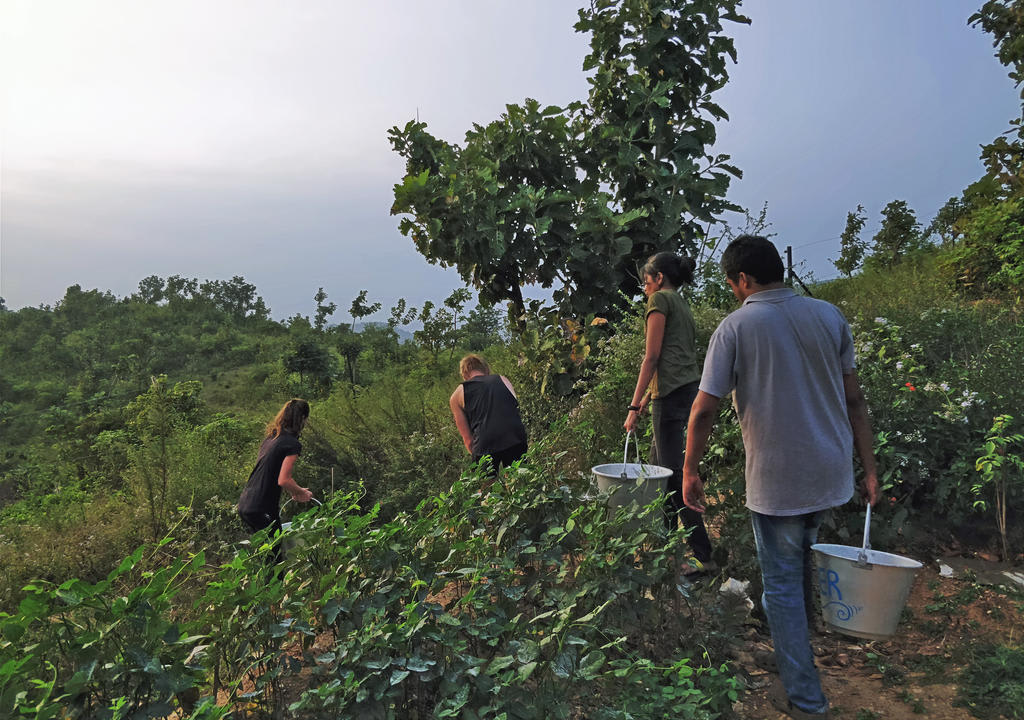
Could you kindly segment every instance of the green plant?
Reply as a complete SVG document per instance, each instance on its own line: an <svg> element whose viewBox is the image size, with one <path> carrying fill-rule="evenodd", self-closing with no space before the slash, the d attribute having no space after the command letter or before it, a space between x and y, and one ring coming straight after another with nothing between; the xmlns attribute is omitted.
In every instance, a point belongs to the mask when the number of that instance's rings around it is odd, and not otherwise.
<svg viewBox="0 0 1024 720"><path fill-rule="evenodd" d="M986 718L1001 716L1008 718L1024 718L1024 649L1005 646L986 646L976 649L969 664L960 675L958 693L956 704L967 707L975 717Z"/></svg>
<svg viewBox="0 0 1024 720"><path fill-rule="evenodd" d="M1013 422L1013 416L1004 414L996 417L985 439L985 443L979 450L982 454L977 458L975 467L981 478L970 487L972 492L976 497L989 489L993 494L995 506L996 524L1000 535L1003 560L1007 560L1011 558L1007 537L1008 495L1011 500L1024 489L1024 456L1012 450L1019 448L1024 452L1024 433L1010 433L1010 428ZM979 499L974 502L975 507L983 510L987 508L987 500Z"/></svg>
<svg viewBox="0 0 1024 720"><path fill-rule="evenodd" d="M916 714L923 714L926 712L926 708L922 701L911 693L910 690L902 689L899 694L900 700L911 706L912 711Z"/></svg>
<svg viewBox="0 0 1024 720"><path fill-rule="evenodd" d="M898 667L888 658L873 652L866 653L867 664L875 668L876 671L882 675L883 684L887 687L904 683L905 678L905 674L902 668Z"/></svg>

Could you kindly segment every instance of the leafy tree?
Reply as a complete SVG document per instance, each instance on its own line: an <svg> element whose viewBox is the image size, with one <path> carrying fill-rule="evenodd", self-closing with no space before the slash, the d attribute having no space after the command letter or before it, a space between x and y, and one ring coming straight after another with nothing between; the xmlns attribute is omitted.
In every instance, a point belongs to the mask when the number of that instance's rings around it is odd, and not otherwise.
<svg viewBox="0 0 1024 720"><path fill-rule="evenodd" d="M300 341L292 352L284 358L284 367L289 373L298 373L303 390L308 390L308 394L314 396L321 396L329 393L336 373L336 363L335 359L328 350L318 343L313 341Z"/></svg>
<svg viewBox="0 0 1024 720"><path fill-rule="evenodd" d="M3 297L0 297L0 313L5 312L9 312L8 308L6 306L5 301Z"/></svg>
<svg viewBox="0 0 1024 720"><path fill-rule="evenodd" d="M358 295L352 302L349 312L352 319L351 327L354 332L357 320L370 316L379 311L382 306L380 302L369 304L366 301L368 290L361 290Z"/></svg>
<svg viewBox="0 0 1024 720"><path fill-rule="evenodd" d="M910 251L920 248L923 244L920 225L914 213L903 200L893 200L882 211L882 222L881 227L872 240L872 255L869 263L875 267L884 267L898 261Z"/></svg>
<svg viewBox="0 0 1024 720"><path fill-rule="evenodd" d="M964 240L954 248L948 257L947 263L954 268L958 285L972 295L980 296L1002 291L1009 291L1019 299L1024 285L1024 197L1015 197L975 209L964 220Z"/></svg>
<svg viewBox="0 0 1024 720"><path fill-rule="evenodd" d="M256 293L256 286L247 282L240 276L235 276L229 281L206 281L199 285L198 298L205 299L218 309L238 319L250 318L265 319L269 316L269 310L262 299Z"/></svg>
<svg viewBox="0 0 1024 720"><path fill-rule="evenodd" d="M448 334L450 351L449 361L453 358L455 349L458 343L459 333L459 322L463 317L465 305L471 298L471 292L466 288L457 288L444 300L444 304L450 311L452 325Z"/></svg>
<svg viewBox="0 0 1024 720"><path fill-rule="evenodd" d="M335 330L335 341L337 350L344 360L345 368L345 374L348 380L351 393L356 395L357 376L356 372L358 360L364 349L363 338L350 326L338 326Z"/></svg>
<svg viewBox="0 0 1024 720"><path fill-rule="evenodd" d="M945 261L956 277L958 285L974 295L1008 291L1019 299L1024 278L1024 163L1024 10L1024 0L988 0L968 21L992 35L1000 62L1010 68L1010 76L1019 90L1022 106L1021 115L1011 120L1011 130L981 149L987 175L964 191L964 204L951 227L963 234L963 239Z"/></svg>
<svg viewBox="0 0 1024 720"><path fill-rule="evenodd" d="M327 299L327 294L321 286L313 299L317 302L315 316L314 327L318 332L322 332L325 327L327 318L331 316L337 309L337 305L334 302L328 303L323 302Z"/></svg>
<svg viewBox="0 0 1024 720"><path fill-rule="evenodd" d="M407 306L407 301L403 298L399 298L395 306L391 308L389 317L387 321L388 326L393 330L400 326L404 327L414 320L417 316L417 310L415 307Z"/></svg>
<svg viewBox="0 0 1024 720"><path fill-rule="evenodd" d="M178 304L191 299L197 296L199 291L198 281L195 279L184 278L178 275L174 275L167 278L166 284L164 292L165 297L170 304Z"/></svg>
<svg viewBox="0 0 1024 720"><path fill-rule="evenodd" d="M832 261L837 270L849 277L860 267L867 249L867 241L861 238L860 234L866 221L865 211L862 205L858 205L855 211L848 213L845 228L840 237L840 255L838 259Z"/></svg>
<svg viewBox="0 0 1024 720"><path fill-rule="evenodd" d="M722 21L749 22L737 12L738 0L606 0L580 10L577 31L591 34L590 50L582 69L591 73L588 101L544 107L530 98L521 105L507 105L505 113L487 125L474 124L461 147L433 137L419 121L389 131L392 147L407 160L405 177L396 187L392 214L404 215L399 228L430 262L456 267L465 281L477 289L482 303L510 302L517 318L525 312L521 285L559 286L552 295L566 317L611 310L620 305L620 292L634 294L638 277L637 266L658 250L695 250L696 241L723 210L736 208L725 200L730 176L741 176L726 156L709 153L716 137L714 122L728 117L710 98L727 80L726 58L736 59L732 40L722 33Z"/></svg>
<svg viewBox="0 0 1024 720"><path fill-rule="evenodd" d="M154 378L147 392L128 405L129 427L135 434L138 443L128 453L149 513L152 536L155 540L161 535L169 508L167 504L169 483L179 456L179 430L195 422L203 407L200 398L202 384L195 381L177 383L171 388L166 376Z"/></svg>
<svg viewBox="0 0 1024 720"><path fill-rule="evenodd" d="M137 293L135 297L144 303L157 304L163 300L165 296L164 285L164 280L156 275L146 276L139 284Z"/></svg>
<svg viewBox="0 0 1024 720"><path fill-rule="evenodd" d="M423 328L414 332L414 338L419 345L430 352L436 366L441 349L453 346L455 342L453 330L453 317L451 311L443 307L435 309L434 303L428 300L424 304L418 317Z"/></svg>
<svg viewBox="0 0 1024 720"><path fill-rule="evenodd" d="M493 345L503 342L502 331L503 324L500 311L492 305L488 305L480 303L470 311L462 327L462 341L466 348L472 351L481 351Z"/></svg>
<svg viewBox="0 0 1024 720"><path fill-rule="evenodd" d="M95 321L105 310L114 306L117 301L111 293L94 290L83 291L80 285L76 284L67 288L64 298L57 304L54 310L55 318L59 321L63 321L69 330L80 330Z"/></svg>
<svg viewBox="0 0 1024 720"><path fill-rule="evenodd" d="M963 234L961 220L969 213L970 206L965 198L951 197L939 210L924 232L924 237L929 238L937 235L943 246L952 246Z"/></svg>

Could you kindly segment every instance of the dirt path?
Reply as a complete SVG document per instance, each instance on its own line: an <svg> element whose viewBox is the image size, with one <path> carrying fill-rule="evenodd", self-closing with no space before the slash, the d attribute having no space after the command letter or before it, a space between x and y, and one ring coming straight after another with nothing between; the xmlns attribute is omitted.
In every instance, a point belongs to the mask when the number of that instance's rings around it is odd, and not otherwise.
<svg viewBox="0 0 1024 720"><path fill-rule="evenodd" d="M956 706L958 675L969 661L973 649L988 643L1020 646L1024 632L1024 603L1020 592L1007 594L993 587L979 584L970 575L965 579L942 577L932 565L918 573L899 632L889 641L865 641L832 632L817 633L814 644L824 687L832 705L832 717L843 720L916 720L923 717L938 720L969 720L973 717L965 707ZM748 653L739 664L750 689L737 708L740 717L753 720L774 720L787 717L774 709L768 699L768 689L777 676L758 667Z"/></svg>

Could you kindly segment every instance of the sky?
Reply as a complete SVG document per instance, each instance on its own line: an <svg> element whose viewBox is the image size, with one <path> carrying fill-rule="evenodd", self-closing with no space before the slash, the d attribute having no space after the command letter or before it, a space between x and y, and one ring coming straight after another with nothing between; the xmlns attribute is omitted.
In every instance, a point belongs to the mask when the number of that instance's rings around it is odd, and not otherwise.
<svg viewBox="0 0 1024 720"><path fill-rule="evenodd" d="M462 283L454 270L430 265L398 231L399 218L389 215L393 188L405 166L387 143L387 129L418 117L439 137L459 143L470 126L497 118L506 105L532 97L547 106L587 97L582 63L589 38L573 31L578 4L569 0L394 0L372 4L353 0L89 0L0 0L0 294L9 309L57 303L72 283L128 296L147 275L226 279L239 275L255 285L276 318L313 314L319 286L339 305L338 323L361 288L387 309L401 296L415 305L444 298ZM752 25L726 24L739 54L728 85L715 96L731 117L719 126L715 152L729 154L745 175L731 186L729 199L756 213L766 203L777 245L791 246L804 275L831 278L847 213L862 204L868 213L867 236L877 231L880 211L889 200L904 199L926 225L945 201L982 175L978 146L992 141L1020 111L1017 92L996 59L989 36L965 23L981 0L749 0L742 8Z"/></svg>

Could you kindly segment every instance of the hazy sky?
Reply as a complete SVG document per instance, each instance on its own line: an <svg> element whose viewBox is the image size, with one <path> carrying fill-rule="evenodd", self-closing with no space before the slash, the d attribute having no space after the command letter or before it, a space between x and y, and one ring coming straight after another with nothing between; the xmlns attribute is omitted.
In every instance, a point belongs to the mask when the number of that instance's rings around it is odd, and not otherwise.
<svg viewBox="0 0 1024 720"><path fill-rule="evenodd" d="M313 312L313 295L321 285L343 311L363 287L386 307L402 296L414 304L442 299L461 282L454 271L430 266L400 233L388 209L405 164L389 147L385 131L418 115L434 134L458 142L473 122L485 123L528 96L553 105L585 98L587 87L581 66L588 38L573 32L577 4L566 0L394 0L390 2L231 0L0 0L0 80L3 90L0 172L0 293L9 308L56 303L71 283L129 295L147 274L226 279L238 274L255 284L277 318ZM720 126L716 152L729 153L745 175L729 192L732 200L755 211L766 201L778 244L788 245L818 278L831 277L847 212L862 203L870 214L865 233L877 231L879 210L891 199L905 199L926 224L944 202L980 176L979 145L993 140L1019 111L1017 96L986 35L965 23L981 0L749 0L744 9L753 25L729 27L740 57L728 86L716 97L732 117Z"/></svg>

